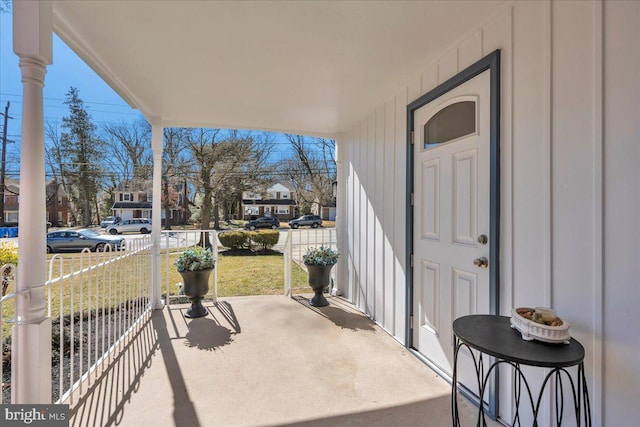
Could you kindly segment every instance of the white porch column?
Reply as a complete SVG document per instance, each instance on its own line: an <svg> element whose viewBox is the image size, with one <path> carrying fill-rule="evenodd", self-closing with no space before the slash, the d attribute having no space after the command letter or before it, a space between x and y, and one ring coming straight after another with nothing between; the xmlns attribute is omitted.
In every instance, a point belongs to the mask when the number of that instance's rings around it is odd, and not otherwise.
<svg viewBox="0 0 640 427"><path fill-rule="evenodd" d="M161 298L161 285L162 283L160 246L161 240L161 221L162 199L161 189L162 169L163 135L163 128L162 119L157 117L151 117L152 133L153 171L152 223L153 254L152 263L152 272L151 276L152 280L151 304L153 309L162 309L163 305Z"/></svg>
<svg viewBox="0 0 640 427"><path fill-rule="evenodd" d="M50 2L33 2L13 1L13 30L14 52L20 57L19 64L22 73L23 93L21 162L20 167L20 190L18 272L16 284L18 296L16 300L16 322L13 328L12 343L12 403L51 403L51 319L45 317L45 301L44 284L46 280L46 225L43 96L43 90L46 66L52 62L52 7Z"/></svg>

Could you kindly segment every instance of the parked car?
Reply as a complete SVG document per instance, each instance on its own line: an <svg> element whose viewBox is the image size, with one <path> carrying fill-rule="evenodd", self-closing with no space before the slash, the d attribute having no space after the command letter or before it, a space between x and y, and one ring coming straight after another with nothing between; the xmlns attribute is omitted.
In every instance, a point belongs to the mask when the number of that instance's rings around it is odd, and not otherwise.
<svg viewBox="0 0 640 427"><path fill-rule="evenodd" d="M116 217L112 216L107 216L101 221L100 226L101 228L105 228L110 225L114 224L116 221Z"/></svg>
<svg viewBox="0 0 640 427"><path fill-rule="evenodd" d="M117 223L112 224L106 227L106 231L111 234L114 235L126 232L139 232L143 234L150 233L152 228L150 219L144 218L132 218L130 219L124 219Z"/></svg>
<svg viewBox="0 0 640 427"><path fill-rule="evenodd" d="M280 227L280 223L278 218L272 217L260 217L260 218L246 222L244 227L250 230L254 230L258 228L267 228L276 229Z"/></svg>
<svg viewBox="0 0 640 427"><path fill-rule="evenodd" d="M79 230L61 230L48 233L46 237L47 253L67 251L81 251L85 248L89 248L92 251L104 251L108 244L112 250L122 250L125 246L125 241L123 237L117 237L100 234L93 230L89 229L81 229Z"/></svg>
<svg viewBox="0 0 640 427"><path fill-rule="evenodd" d="M322 220L320 216L314 215L304 215L296 219L289 221L289 226L294 229L295 229L301 226L311 226L312 228L316 228L322 225Z"/></svg>

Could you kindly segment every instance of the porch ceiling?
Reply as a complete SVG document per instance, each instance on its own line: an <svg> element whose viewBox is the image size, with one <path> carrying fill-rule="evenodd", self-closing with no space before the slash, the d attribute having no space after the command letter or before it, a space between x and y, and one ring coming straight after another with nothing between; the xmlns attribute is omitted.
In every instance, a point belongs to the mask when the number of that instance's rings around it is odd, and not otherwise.
<svg viewBox="0 0 640 427"><path fill-rule="evenodd" d="M164 118L166 126L189 126L245 128L330 136L346 128L405 84L447 47L465 35L501 7L505 1L339 1L244 1L240 2L168 1L53 1L55 31L71 48L128 102L148 118L155 116Z"/></svg>

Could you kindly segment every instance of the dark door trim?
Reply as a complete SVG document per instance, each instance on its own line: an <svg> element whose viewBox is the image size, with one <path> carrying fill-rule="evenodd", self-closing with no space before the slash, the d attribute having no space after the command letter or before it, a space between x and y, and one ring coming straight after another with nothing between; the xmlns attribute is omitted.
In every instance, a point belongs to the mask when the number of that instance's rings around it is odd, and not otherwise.
<svg viewBox="0 0 640 427"><path fill-rule="evenodd" d="M414 113L418 109L485 71L490 70L490 226L489 234L490 296L490 314L499 314L500 291L499 282L499 235L500 213L500 51L499 48L414 101L407 106L407 188L406 215L406 263L407 267L406 274L406 348L413 349L413 332L411 322L413 314L413 270L411 266L413 247L414 218L411 197L414 191L414 160L412 138L412 134L414 130ZM496 370L495 381L491 391L487 413L495 419L498 414L498 373ZM461 392L470 397L469 391L464 388Z"/></svg>

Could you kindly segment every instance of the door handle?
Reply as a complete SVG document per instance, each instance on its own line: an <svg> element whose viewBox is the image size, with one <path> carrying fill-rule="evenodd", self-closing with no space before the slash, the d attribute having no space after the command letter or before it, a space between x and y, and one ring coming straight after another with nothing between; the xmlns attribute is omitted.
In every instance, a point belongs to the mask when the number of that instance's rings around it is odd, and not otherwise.
<svg viewBox="0 0 640 427"><path fill-rule="evenodd" d="M489 263L486 257L482 257L474 259L473 264L478 267L483 268L487 268L489 264Z"/></svg>

